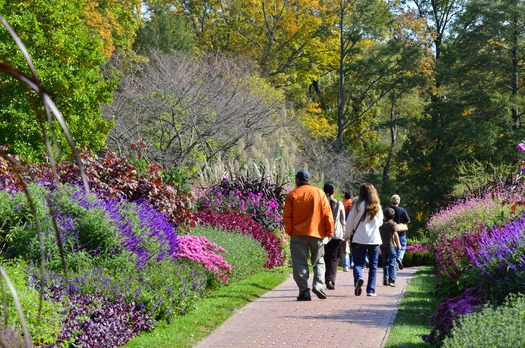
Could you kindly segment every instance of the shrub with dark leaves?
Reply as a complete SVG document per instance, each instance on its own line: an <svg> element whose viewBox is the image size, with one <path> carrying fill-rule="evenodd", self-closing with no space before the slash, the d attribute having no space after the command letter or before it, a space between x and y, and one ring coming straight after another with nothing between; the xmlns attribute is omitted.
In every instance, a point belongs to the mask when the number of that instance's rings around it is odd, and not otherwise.
<svg viewBox="0 0 525 348"><path fill-rule="evenodd" d="M195 213L195 216L200 223L201 224L219 228L231 231L237 231L243 234L251 235L255 240L259 241L268 254L267 261L265 267L269 269L283 265L284 257L283 250L279 240L273 233L268 231L261 225L252 219L247 215L235 212L229 213L221 213L200 211Z"/></svg>
<svg viewBox="0 0 525 348"><path fill-rule="evenodd" d="M430 343L438 343L443 340L453 327L455 322L459 320L460 316L478 311L482 309L486 300L484 298L481 294L479 287L470 288L457 297L446 299L439 304L434 314L429 319L429 325L435 328L427 335L423 335L423 340Z"/></svg>
<svg viewBox="0 0 525 348"><path fill-rule="evenodd" d="M144 331L150 331L153 327L154 323L146 313L144 309L140 309L133 303L126 303L121 299L111 300L99 295L89 295L81 294L68 297L68 302L64 304L68 310L68 314L57 342L52 345L47 345L43 347L60 347L67 343L82 347L116 347L124 345L132 338ZM53 293L54 300L59 301L65 298L65 294L58 290Z"/></svg>

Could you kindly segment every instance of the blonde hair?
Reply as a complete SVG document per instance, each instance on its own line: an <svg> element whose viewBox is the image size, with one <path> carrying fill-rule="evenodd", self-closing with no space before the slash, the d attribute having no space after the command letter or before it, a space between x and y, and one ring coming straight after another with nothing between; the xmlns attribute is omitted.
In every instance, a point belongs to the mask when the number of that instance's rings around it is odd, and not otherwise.
<svg viewBox="0 0 525 348"><path fill-rule="evenodd" d="M374 186L370 183L365 183L360 186L360 190L356 208L358 212L360 209L360 203L364 201L365 203L365 214L369 215L369 218L372 220L381 208L380 204L380 200L377 191Z"/></svg>
<svg viewBox="0 0 525 348"><path fill-rule="evenodd" d="M391 204L395 205L399 205L400 203L400 199L399 195L395 194L391 197Z"/></svg>

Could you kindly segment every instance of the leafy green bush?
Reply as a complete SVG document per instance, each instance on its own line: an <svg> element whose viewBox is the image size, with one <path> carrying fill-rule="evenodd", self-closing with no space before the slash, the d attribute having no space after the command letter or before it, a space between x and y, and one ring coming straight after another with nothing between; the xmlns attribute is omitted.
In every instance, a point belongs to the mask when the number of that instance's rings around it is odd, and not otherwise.
<svg viewBox="0 0 525 348"><path fill-rule="evenodd" d="M223 255L225 259L232 267L232 273L230 277L230 282L237 282L262 271L265 265L267 257L267 253L261 245L255 239L248 235L242 235L237 232L226 231L216 228L204 226L196 226L192 231L192 235L200 236L204 236L209 240L223 247L228 252Z"/></svg>
<svg viewBox="0 0 525 348"><path fill-rule="evenodd" d="M452 330L449 336L443 340L443 348L480 347L521 347L525 346L525 337L522 332L525 332L525 298L522 296L511 295L508 302L502 306L494 307L486 307L481 311L460 317L459 323Z"/></svg>
<svg viewBox="0 0 525 348"><path fill-rule="evenodd" d="M426 266L432 266L433 262L432 254L430 252L426 252L418 250L410 250L412 251L405 252L403 260L403 265L407 267Z"/></svg>
<svg viewBox="0 0 525 348"><path fill-rule="evenodd" d="M47 300L43 300L42 307L41 316L38 315L39 299L40 296L38 291L27 283L27 264L21 260L12 260L1 262L4 268L17 292L31 336L33 343L38 346L55 342L61 329L61 322L63 318L61 305L53 303ZM10 293L6 288L6 293L8 326L15 327L19 327L20 324L15 305ZM0 317L4 317L3 306L0 306ZM0 291L0 302L3 302L3 295Z"/></svg>

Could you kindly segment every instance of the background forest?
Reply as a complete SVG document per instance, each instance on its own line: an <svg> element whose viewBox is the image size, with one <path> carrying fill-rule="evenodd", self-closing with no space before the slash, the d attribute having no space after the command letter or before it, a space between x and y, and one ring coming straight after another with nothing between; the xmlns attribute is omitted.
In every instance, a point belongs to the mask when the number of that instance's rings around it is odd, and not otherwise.
<svg viewBox="0 0 525 348"><path fill-rule="evenodd" d="M0 11L27 46L42 81L63 114L77 145L95 152L107 148L145 165L155 163L161 165L164 176L179 183L213 182L229 171L270 176L273 182L289 182L296 169L307 167L318 181L332 180L341 191L354 191L364 179L377 185L385 205L392 193L399 193L416 227L423 227L432 211L476 186L478 180L511 172L519 157L511 150L522 138L524 34L524 1L509 0L412 0L269 1L251 0L181 1L97 0L0 0ZM21 85L10 77L0 76L0 143L29 162L37 163L45 160L39 125L33 116L33 108ZM0 30L0 56L21 71L27 71L23 57L5 30ZM67 140L57 133L54 145L58 157L66 155Z"/></svg>

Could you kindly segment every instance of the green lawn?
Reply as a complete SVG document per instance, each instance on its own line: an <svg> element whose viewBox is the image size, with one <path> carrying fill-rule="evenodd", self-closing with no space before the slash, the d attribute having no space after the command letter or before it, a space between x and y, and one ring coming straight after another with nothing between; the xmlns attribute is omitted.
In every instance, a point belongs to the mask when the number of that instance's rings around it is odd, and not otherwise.
<svg viewBox="0 0 525 348"><path fill-rule="evenodd" d="M428 318L434 311L437 305L437 299L433 294L436 281L430 267L421 267L409 282L407 289L403 297L386 345L387 348L400 348L404 347L408 348L415 347L430 347L431 345L426 343L422 340L421 336L429 333L431 329L428 324Z"/></svg>

